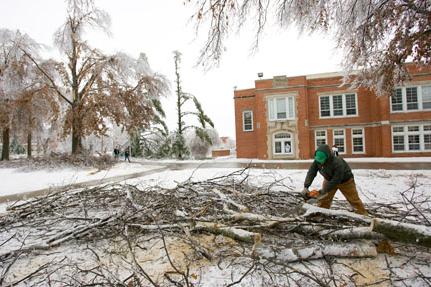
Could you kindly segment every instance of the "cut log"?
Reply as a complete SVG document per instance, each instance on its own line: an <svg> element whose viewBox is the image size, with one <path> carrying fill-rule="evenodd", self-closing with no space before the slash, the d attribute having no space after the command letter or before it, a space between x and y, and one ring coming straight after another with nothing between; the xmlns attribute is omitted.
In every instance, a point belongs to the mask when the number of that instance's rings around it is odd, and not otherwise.
<svg viewBox="0 0 431 287"><path fill-rule="evenodd" d="M382 219L374 218L372 224L372 230L379 233L383 234L389 239L402 242L419 245L427 247L431 247L431 227L422 225L417 225L406 223L402 223L397 221Z"/></svg>
<svg viewBox="0 0 431 287"><path fill-rule="evenodd" d="M256 255L260 258L262 258L282 264L295 262L309 260L315 260L323 258L326 256L332 256L342 258L353 258L376 257L377 253L376 247L373 243L361 242L356 243L336 244L332 244L324 246L318 246L296 249L296 248L279 250L272 248L263 246L256 249Z"/></svg>
<svg viewBox="0 0 431 287"><path fill-rule="evenodd" d="M295 228L295 232L300 233L307 236L314 235L323 238L335 240L348 240L361 239L378 240L382 240L386 238L383 234L377 232L373 232L370 227L341 227L338 229L327 229L326 227L318 226L301 225Z"/></svg>
<svg viewBox="0 0 431 287"><path fill-rule="evenodd" d="M354 213L346 211L325 209L314 206L305 203L302 207L304 213L302 216L306 218L315 215L322 215L330 217L343 218L351 219L352 220L363 223L369 223L371 227L371 231L382 234L387 238L391 240L396 241L419 245L427 247L431 247L431 227L422 225L418 225L390 220L377 218L372 218Z"/></svg>

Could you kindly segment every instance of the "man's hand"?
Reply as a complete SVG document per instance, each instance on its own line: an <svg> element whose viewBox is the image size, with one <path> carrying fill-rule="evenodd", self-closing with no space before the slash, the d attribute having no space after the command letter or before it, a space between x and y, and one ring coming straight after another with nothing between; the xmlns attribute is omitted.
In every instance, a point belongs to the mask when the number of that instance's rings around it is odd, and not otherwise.
<svg viewBox="0 0 431 287"><path fill-rule="evenodd" d="M304 188L301 193L301 197L302 196L304 200L308 200L309 199L308 195L309 191L308 188Z"/></svg>
<svg viewBox="0 0 431 287"><path fill-rule="evenodd" d="M309 191L307 195L310 198L316 198L320 195L320 191L316 189L312 189L314 190Z"/></svg>
<svg viewBox="0 0 431 287"><path fill-rule="evenodd" d="M310 202L317 199L320 196L321 192L319 190L315 189L311 190L311 191L306 188L304 188L301 193L301 195L305 201Z"/></svg>

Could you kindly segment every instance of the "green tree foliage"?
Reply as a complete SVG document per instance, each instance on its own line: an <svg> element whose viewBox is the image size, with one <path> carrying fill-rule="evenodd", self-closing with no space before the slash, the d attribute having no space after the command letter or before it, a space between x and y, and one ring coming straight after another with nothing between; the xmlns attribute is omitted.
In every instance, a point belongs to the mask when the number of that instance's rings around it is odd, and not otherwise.
<svg viewBox="0 0 431 287"><path fill-rule="evenodd" d="M177 115L177 128L173 139L172 152L175 157L179 159L183 159L189 155L190 153L185 141L184 134L187 129L194 129L199 138L211 144L211 140L205 129L209 126L214 127L214 125L210 118L204 112L200 103L196 97L190 94L183 92L181 82L179 69L179 65L181 61L181 53L177 51L174 51L175 72L176 78ZM199 123L199 126L188 124L185 122L188 116L194 116ZM184 108L186 103L190 102L190 100L193 102L195 111L188 111Z"/></svg>
<svg viewBox="0 0 431 287"><path fill-rule="evenodd" d="M14 137L10 145L10 151L14 154L24 154L26 151L26 149L21 145L16 137Z"/></svg>
<svg viewBox="0 0 431 287"><path fill-rule="evenodd" d="M143 156L147 158L165 158L171 155L171 148L172 142L170 137L168 128L164 120L165 118L165 113L162 107L160 100L154 97L153 102L153 114L154 114L151 125L147 128L141 128L131 139L132 147L139 145L136 149L137 149L139 156Z"/></svg>

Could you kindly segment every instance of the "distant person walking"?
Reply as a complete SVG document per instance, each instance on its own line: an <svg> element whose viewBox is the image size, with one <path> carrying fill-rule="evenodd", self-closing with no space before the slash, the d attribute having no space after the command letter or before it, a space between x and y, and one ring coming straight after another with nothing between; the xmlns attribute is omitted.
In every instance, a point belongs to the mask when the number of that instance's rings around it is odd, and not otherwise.
<svg viewBox="0 0 431 287"><path fill-rule="evenodd" d="M115 147L114 150L114 157L117 161L119 159L120 151L121 150L117 147Z"/></svg>
<svg viewBox="0 0 431 287"><path fill-rule="evenodd" d="M124 154L125 158L125 162L127 159L130 164L130 147L127 147L125 150Z"/></svg>

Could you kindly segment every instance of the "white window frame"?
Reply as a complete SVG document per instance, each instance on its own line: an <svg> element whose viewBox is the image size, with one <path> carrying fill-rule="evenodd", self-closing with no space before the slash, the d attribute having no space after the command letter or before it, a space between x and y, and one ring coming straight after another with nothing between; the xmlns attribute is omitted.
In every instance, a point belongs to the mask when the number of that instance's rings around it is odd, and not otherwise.
<svg viewBox="0 0 431 287"><path fill-rule="evenodd" d="M328 143L327 138L327 131L325 130L315 130L315 134L314 132L315 138L315 151L318 147L317 140L319 139L323 139L325 140L325 144L327 144ZM323 132L326 134L323 136L318 136L317 133L319 132Z"/></svg>
<svg viewBox="0 0 431 287"><path fill-rule="evenodd" d="M345 129L333 129L333 146L335 143L335 138L339 139L343 139L343 143L344 151L342 152L338 151L340 155L341 154L346 154L346 148L347 150L346 143L346 134ZM335 135L335 131L343 131L343 135ZM338 145L337 146L338 148Z"/></svg>
<svg viewBox="0 0 431 287"><path fill-rule="evenodd" d="M358 98L357 93L353 92L348 92L344 93L340 93L328 95L319 95L319 119L338 118L342 118L357 117L359 116L358 109ZM355 114L353 115L347 115L346 99L346 95L354 95L355 103ZM334 96L342 96L343 114L341 115L334 115L334 102L333 100ZM324 97L329 97L330 112L330 116L322 116L321 113L321 98Z"/></svg>
<svg viewBox="0 0 431 287"><path fill-rule="evenodd" d="M246 110L242 112L242 116L243 130L245 132L250 132L254 131L254 127L253 112L252 110ZM251 129L246 129L245 116L246 113L250 113L251 115Z"/></svg>
<svg viewBox="0 0 431 287"><path fill-rule="evenodd" d="M389 98L390 110L391 113L405 113L423 111L431 111L431 108L423 108L423 98L422 87L431 87L431 83L427 84L419 85L410 85L399 87L397 87L393 90L400 89L401 89L402 97L402 110L396 110L394 111L392 107L392 94ZM407 88L416 88L417 90L417 100L418 108L416 109L407 109L407 94L406 92Z"/></svg>
<svg viewBox="0 0 431 287"><path fill-rule="evenodd" d="M273 155L293 155L294 153L294 138L292 133L285 131L280 131L282 132L278 132L274 133L272 138L273 144ZM290 136L289 140L280 139L276 139L276 135L280 135L281 134L287 134ZM280 153L276 153L276 146L275 148L276 142L281 142L282 144L282 152ZM285 141L290 141L290 152L285 152L284 147L284 142L287 142Z"/></svg>
<svg viewBox="0 0 431 287"><path fill-rule="evenodd" d="M351 128L351 140L352 154L365 154L366 152L365 136L365 132L364 128ZM362 141L363 151L360 152L354 151L354 138L362 138ZM362 131L361 135L354 134L353 131L355 130L360 130Z"/></svg>
<svg viewBox="0 0 431 287"><path fill-rule="evenodd" d="M431 152L431 149L425 149L425 144L424 135L431 135L431 130L425 131L423 126L430 126L431 123L419 123L421 124L410 123L412 124L394 125L391 126L391 137L392 153L412 153ZM410 150L409 141L409 135L419 135L419 150L414 149ZM394 150L394 136L403 136L404 142L404 150ZM409 131L407 127L414 127L419 126L419 131ZM394 132L394 128L403 127L403 132Z"/></svg>
<svg viewBox="0 0 431 287"><path fill-rule="evenodd" d="M278 121L295 120L296 118L295 110L296 110L296 104L295 96L291 95L279 95L275 96L272 96L267 98L268 116L268 120L271 121ZM286 107L286 118L278 118L277 115L277 102L276 104L277 99L285 99ZM270 112L273 111L272 113Z"/></svg>
<svg viewBox="0 0 431 287"><path fill-rule="evenodd" d="M427 85L422 85L421 88L421 92L420 96L421 94L420 104L422 105L422 109L425 111L431 110L431 108L424 108L423 106L424 102L423 95L423 87L427 87L428 89L428 86L431 90L431 83ZM431 99L430 101L427 101L427 103L431 103Z"/></svg>

